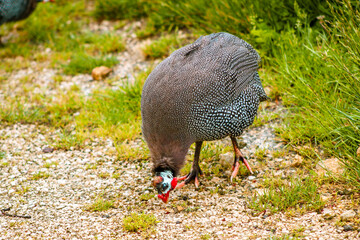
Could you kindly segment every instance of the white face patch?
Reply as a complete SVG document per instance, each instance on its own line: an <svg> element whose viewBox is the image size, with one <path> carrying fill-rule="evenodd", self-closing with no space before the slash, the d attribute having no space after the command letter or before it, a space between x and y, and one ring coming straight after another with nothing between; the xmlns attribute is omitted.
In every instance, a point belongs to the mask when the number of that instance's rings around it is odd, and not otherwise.
<svg viewBox="0 0 360 240"><path fill-rule="evenodd" d="M171 181L173 180L173 176L171 171L170 170L166 170L166 171L160 173L160 175L163 179L163 183L166 183L168 187L163 191L164 194L171 190Z"/></svg>

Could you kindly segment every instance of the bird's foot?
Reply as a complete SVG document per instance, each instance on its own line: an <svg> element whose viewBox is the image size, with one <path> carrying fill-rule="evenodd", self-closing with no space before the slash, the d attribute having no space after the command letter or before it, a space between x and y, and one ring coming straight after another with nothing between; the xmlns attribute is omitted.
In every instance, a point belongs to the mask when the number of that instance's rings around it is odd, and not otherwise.
<svg viewBox="0 0 360 240"><path fill-rule="evenodd" d="M240 165L239 162L240 161L235 161L232 167L232 172L230 180L232 183L232 180L236 177L239 170ZM246 159L243 158L241 159L242 161L245 165L251 174L253 174L253 172L250 166L246 160Z"/></svg>
<svg viewBox="0 0 360 240"><path fill-rule="evenodd" d="M198 170L192 169L190 173L185 176L178 178L178 182L179 181L185 180L184 181L180 183L175 187L177 188L181 188L187 184L194 180L195 187L198 188L199 186L199 182L198 177L203 174L200 168L196 169Z"/></svg>
<svg viewBox="0 0 360 240"><path fill-rule="evenodd" d="M240 165L238 161L236 161L233 166L232 169L233 171L231 175L230 179L231 183L236 176L239 170Z"/></svg>

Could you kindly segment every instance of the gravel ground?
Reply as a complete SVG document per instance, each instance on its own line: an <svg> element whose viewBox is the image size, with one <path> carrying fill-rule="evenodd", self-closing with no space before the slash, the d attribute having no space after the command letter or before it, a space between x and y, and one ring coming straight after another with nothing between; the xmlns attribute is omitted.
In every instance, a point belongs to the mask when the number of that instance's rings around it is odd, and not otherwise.
<svg viewBox="0 0 360 240"><path fill-rule="evenodd" d="M95 139L91 142L87 142L82 149L66 151L58 150L47 152L50 142L57 137L57 132L42 126L17 124L10 126L0 126L0 151L7 153L0 162L0 209L12 208L0 215L0 239L199 239L265 239L277 236L289 236L297 231L305 239L360 239L359 231L337 224L344 211L354 208L351 201L345 198L327 206L322 213L311 212L301 215L292 216L282 213L271 215L266 212L257 215L247 207L247 200L255 191L260 192L258 184L266 172L285 177L297 172L292 163L300 157L293 154L263 162L256 162L253 157L257 149L280 150L284 147L282 143L277 141L272 129L277 123L273 122L262 127L249 129L239 140L246 144L243 151L256 173L252 176L240 174L234 183L229 182L229 171L224 175L200 179L201 185L197 191L192 184L173 192L167 205L154 197L145 202L139 197L145 194L155 194L150 184L151 178L150 165L147 161L129 162L116 160L112 141L108 139ZM108 86L105 82L91 81L90 75L81 75L66 78L57 89L50 88L52 79L57 71L50 69L43 69L38 71L35 64L30 68L15 72L11 76L2 86L0 96L8 89L16 90L21 87L20 79L26 75L32 75L37 87L33 90L56 95L58 90L65 91L73 84L77 84L86 95L94 89ZM149 65L143 58L139 49L144 42L140 42L133 36L127 36L127 50L119 55L120 64L114 69L114 73L122 79L133 79L134 69L144 69ZM123 230L122 223L123 218L133 212L142 212L154 214L159 223L152 229L138 233L130 233ZM92 212L87 210L87 206L95 201L98 197L114 200L114 208L101 212ZM103 25L92 25L93 30L105 31L112 27L104 21ZM269 110L282 112L281 107L271 103ZM221 142L230 145L230 141L226 139ZM43 173L42 177L35 179L39 172ZM4 215L4 213L18 216L14 217ZM114 174L118 174L118 178L110 177ZM30 216L25 218L19 216Z"/></svg>
<svg viewBox="0 0 360 240"><path fill-rule="evenodd" d="M109 152L113 151L112 141L99 139L87 144L82 150L65 151L57 150L51 153L44 153L48 140L55 134L33 125L14 125L0 129L0 150L7 153L5 161L9 165L1 167L0 178L0 209L12 207L8 213L32 217L28 219L16 217L0 216L0 239L107 239L111 238L124 239L141 239L147 237L153 239L207 239L203 236L208 236L212 239L265 239L271 236L288 234L301 227L306 239L355 239L360 236L358 231L344 231L344 227L336 226L336 220L342 212L341 208L335 206L327 208L325 212L335 215L334 220L325 220L324 213L309 212L301 216L289 217L282 213L269 216L265 213L253 217L253 211L246 207L246 199L250 192L258 190L254 182L261 177L263 170L259 170L256 176L239 176L236 183L232 185L226 177L215 177L210 180L202 178L200 190L196 190L192 185L176 191L172 194L170 203L166 205L154 197L147 201L140 201L140 195L154 192L150 186L150 164L146 162L118 162ZM159 222L153 231L140 234L125 232L122 227L122 219L131 213L141 211L154 214ZM94 212L86 211L86 206L99 196L115 200L115 208L102 212ZM274 135L269 127L261 127L247 132L244 136L244 141L256 136L260 144L269 143ZM99 173L120 173L120 178L102 178ZM33 180L33 176L40 171L49 174L48 178ZM100 163L96 169L88 169L88 164ZM222 192L214 193L215 187L221 187ZM245 147L244 152L252 152L251 148ZM46 168L44 163L55 163ZM253 161L252 166L259 169ZM282 147L278 144L273 146Z"/></svg>

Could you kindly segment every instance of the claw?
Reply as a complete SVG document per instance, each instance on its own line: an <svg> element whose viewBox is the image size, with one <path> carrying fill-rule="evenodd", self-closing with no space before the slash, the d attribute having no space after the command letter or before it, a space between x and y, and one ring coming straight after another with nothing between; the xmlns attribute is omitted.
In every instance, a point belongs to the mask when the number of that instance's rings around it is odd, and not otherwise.
<svg viewBox="0 0 360 240"><path fill-rule="evenodd" d="M235 164L235 168L233 165L233 171L231 175L230 181L232 182L233 180L233 178L235 178L238 172L240 166L239 162L236 162Z"/></svg>
<svg viewBox="0 0 360 240"><path fill-rule="evenodd" d="M198 188L199 186L199 182L197 177L195 177L195 187Z"/></svg>
<svg viewBox="0 0 360 240"><path fill-rule="evenodd" d="M185 175L185 176L177 178L178 181L182 181L186 179L188 176L189 175Z"/></svg>
<svg viewBox="0 0 360 240"><path fill-rule="evenodd" d="M177 185L175 188L175 189L179 189L185 186L185 181L182 182L178 184Z"/></svg>
<svg viewBox="0 0 360 240"><path fill-rule="evenodd" d="M243 162L247 168L250 172L252 175L253 173L253 171L252 171L250 166L246 160L247 159L243 159Z"/></svg>

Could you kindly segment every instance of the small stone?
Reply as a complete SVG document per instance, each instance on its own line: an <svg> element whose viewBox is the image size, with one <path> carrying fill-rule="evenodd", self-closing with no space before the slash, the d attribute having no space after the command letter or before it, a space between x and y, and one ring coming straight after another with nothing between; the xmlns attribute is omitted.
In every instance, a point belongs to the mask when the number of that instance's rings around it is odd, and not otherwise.
<svg viewBox="0 0 360 240"><path fill-rule="evenodd" d="M178 212L182 211L184 208L182 206L178 206L176 207Z"/></svg>
<svg viewBox="0 0 360 240"><path fill-rule="evenodd" d="M326 202L330 199L331 199L332 196L329 194L323 194L322 193L321 198L324 202Z"/></svg>
<svg viewBox="0 0 360 240"><path fill-rule="evenodd" d="M250 181L255 179L257 177L253 176L249 176L248 179L249 181L250 179Z"/></svg>
<svg viewBox="0 0 360 240"><path fill-rule="evenodd" d="M42 151L45 153L52 153L54 150L54 148L49 147L45 147L45 149L44 147Z"/></svg>
<svg viewBox="0 0 360 240"><path fill-rule="evenodd" d="M222 180L218 177L213 177L211 180L211 182L217 183L221 181Z"/></svg>
<svg viewBox="0 0 360 240"><path fill-rule="evenodd" d="M294 157L294 161L291 166L294 167L299 167L301 166L303 162L303 158L299 155L298 154Z"/></svg>
<svg viewBox="0 0 360 240"><path fill-rule="evenodd" d="M318 163L316 167L316 172L319 174L324 174L328 171L332 172L334 174L339 175L343 173L343 168L340 163L340 162L341 161L336 158L330 158Z"/></svg>
<svg viewBox="0 0 360 240"><path fill-rule="evenodd" d="M182 222L178 220L177 222L176 220L176 224L180 224Z"/></svg>
<svg viewBox="0 0 360 240"><path fill-rule="evenodd" d="M356 152L357 156L360 157L360 145Z"/></svg>
<svg viewBox="0 0 360 240"><path fill-rule="evenodd" d="M112 216L105 214L103 214L102 217L105 218L110 218Z"/></svg>
<svg viewBox="0 0 360 240"><path fill-rule="evenodd" d="M356 216L356 212L353 210L349 210L344 212L343 212L340 217L341 219L342 220L346 220L344 221L354 218Z"/></svg>
<svg viewBox="0 0 360 240"><path fill-rule="evenodd" d="M258 197L259 196L260 196L264 195L265 191L265 189L257 189L255 190Z"/></svg>
<svg viewBox="0 0 360 240"><path fill-rule="evenodd" d="M169 213L174 213L174 210L171 208L167 208L165 210L167 215Z"/></svg>
<svg viewBox="0 0 360 240"><path fill-rule="evenodd" d="M332 210L328 209L324 209L323 213L322 215L324 219L329 220L333 219L336 215Z"/></svg>
<svg viewBox="0 0 360 240"><path fill-rule="evenodd" d="M354 230L352 226L350 225L345 225L343 227L345 232L346 231L353 231Z"/></svg>
<svg viewBox="0 0 360 240"><path fill-rule="evenodd" d="M341 189L343 190L339 190L337 193L340 195L351 195L352 191L347 189Z"/></svg>
<svg viewBox="0 0 360 240"><path fill-rule="evenodd" d="M225 168L229 168L229 167L233 166L234 161L234 157L233 153L229 152L228 153L222 154L219 155L220 160L220 164Z"/></svg>
<svg viewBox="0 0 360 240"><path fill-rule="evenodd" d="M251 183L250 185L250 189L256 189L258 187L258 183Z"/></svg>
<svg viewBox="0 0 360 240"><path fill-rule="evenodd" d="M185 201L186 201L190 198L188 196L182 195L184 196L180 196L180 200L181 199Z"/></svg>
<svg viewBox="0 0 360 240"><path fill-rule="evenodd" d="M99 66L101 67L97 67L92 70L92 78L95 80L102 80L106 78L113 70L112 69L105 66Z"/></svg>

